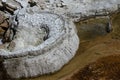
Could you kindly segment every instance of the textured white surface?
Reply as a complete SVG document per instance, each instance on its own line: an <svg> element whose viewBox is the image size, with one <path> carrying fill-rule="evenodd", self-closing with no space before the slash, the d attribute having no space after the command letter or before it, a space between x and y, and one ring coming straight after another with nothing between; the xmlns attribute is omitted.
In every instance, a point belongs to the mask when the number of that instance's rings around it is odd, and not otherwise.
<svg viewBox="0 0 120 80"><path fill-rule="evenodd" d="M53 12L64 16L73 19L73 21L78 21L82 18L86 16L88 16L95 15L95 14L97 10L97 14L102 14L103 16L106 12L110 13L116 10L118 10L118 5L120 4L120 0L31 0L35 2L36 2L38 7L39 7L39 10ZM21 6L25 8L28 7L29 7L28 1L30 0L1 0L4 2L8 1L7 2L8 5L10 1L19 2L17 3L21 4ZM11 5L16 6L11 3L10 5L13 6Z"/></svg>
<svg viewBox="0 0 120 80"><path fill-rule="evenodd" d="M43 7L44 9L42 10L47 11L49 11L62 15L72 18L74 21L80 21L78 20L82 18L81 17L89 16L91 15L95 15L95 14L97 10L98 14L103 14L104 16L105 12L110 12L114 11L118 9L118 5L120 4L120 0L47 0L50 2L46 2L45 0L43 2L42 0L42 5L40 4L39 4L41 7L41 9L43 5L45 7ZM32 0L35 1L38 3L41 1L38 0Z"/></svg>
<svg viewBox="0 0 120 80"><path fill-rule="evenodd" d="M33 30L39 28L41 24L47 24L50 30L49 37L47 40L37 46L28 47L23 49L16 50L12 52L10 52L3 50L0 51L1 54L0 55L4 59L3 63L6 71L9 76L13 78L29 77L33 77L39 75L45 74L52 73L62 68L62 66L66 64L75 54L78 48L79 44L79 39L76 33L75 26L71 20L65 19L59 15L51 13L45 12L36 12L30 11L32 10L28 8L26 9L21 9L18 14L18 23L19 21L18 29L18 33L21 32L19 35L20 35L26 36L33 37L37 35L32 36L30 35L35 31ZM21 40L18 38L19 39L19 43L18 45L23 47L24 43L30 40L25 41ZM32 31L30 34L23 34L23 29L26 30L26 29ZM18 42L16 39L14 41ZM32 30L31 29L31 28L35 28ZM25 38L24 37L20 37L23 38ZM26 31L28 32L30 31ZM28 38L30 39L32 38Z"/></svg>

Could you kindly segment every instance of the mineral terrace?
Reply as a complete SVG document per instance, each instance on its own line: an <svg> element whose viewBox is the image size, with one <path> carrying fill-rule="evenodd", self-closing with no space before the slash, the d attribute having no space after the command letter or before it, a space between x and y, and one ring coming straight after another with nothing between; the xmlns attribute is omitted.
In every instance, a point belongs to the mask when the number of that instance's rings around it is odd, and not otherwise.
<svg viewBox="0 0 120 80"><path fill-rule="evenodd" d="M109 18L109 15L114 12L119 10L120 8L120 1L118 0L0 0L0 40L1 38L0 46L0 50L1 66L2 64L4 70L0 73L6 75L8 75L10 79L11 78L23 78L34 77L40 75L47 74L55 72L59 70L73 58L78 48L79 44L79 39L77 35L77 31L75 27L74 22L87 19L87 18L94 17L104 16ZM110 22L108 25L108 29L111 30Z"/></svg>

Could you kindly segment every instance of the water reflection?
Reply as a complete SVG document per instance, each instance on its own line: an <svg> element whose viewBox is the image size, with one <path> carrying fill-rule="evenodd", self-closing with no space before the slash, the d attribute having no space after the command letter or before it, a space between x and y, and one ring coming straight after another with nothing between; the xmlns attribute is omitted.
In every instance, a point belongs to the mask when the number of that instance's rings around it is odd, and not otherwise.
<svg viewBox="0 0 120 80"><path fill-rule="evenodd" d="M108 34L108 32L110 32L111 25L109 25L110 23L108 18L106 17L102 18L99 18L89 19L85 21L75 23L77 27L78 31L78 36L79 34L80 39L92 39L96 37L101 36Z"/></svg>

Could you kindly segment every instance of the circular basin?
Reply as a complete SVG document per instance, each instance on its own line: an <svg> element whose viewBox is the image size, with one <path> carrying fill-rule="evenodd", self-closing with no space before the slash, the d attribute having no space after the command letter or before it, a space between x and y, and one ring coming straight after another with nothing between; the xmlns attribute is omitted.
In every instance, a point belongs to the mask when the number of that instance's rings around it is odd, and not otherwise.
<svg viewBox="0 0 120 80"><path fill-rule="evenodd" d="M79 39L77 35L75 26L71 20L62 17L62 16L52 13L46 12L34 11L30 8L24 9L24 8L20 10L19 11L16 15L17 15L17 22L19 23L17 26L17 31L15 36L16 36L12 42L16 43L15 44L15 47L11 49L13 50L6 49L0 49L0 56L2 65L3 65L7 75L8 75L12 78L21 78L34 77L40 75L52 73L62 68L62 66L69 62L70 59L72 59L76 52L78 48L79 44Z"/></svg>

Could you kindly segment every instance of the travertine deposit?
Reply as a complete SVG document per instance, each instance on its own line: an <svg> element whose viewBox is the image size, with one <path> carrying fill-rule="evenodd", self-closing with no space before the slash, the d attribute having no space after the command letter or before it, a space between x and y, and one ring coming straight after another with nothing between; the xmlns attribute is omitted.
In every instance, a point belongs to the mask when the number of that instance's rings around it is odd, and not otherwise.
<svg viewBox="0 0 120 80"><path fill-rule="evenodd" d="M12 22L10 30L15 28L16 32L12 41L4 44L2 45L6 45L4 48L0 49L0 56L2 59L3 60L2 63L3 64L6 71L6 74L10 76L12 78L18 78L25 77L25 78L29 77L33 77L44 74L52 73L61 69L64 64L68 63L70 59L74 56L78 48L79 42L76 29L74 23L69 19L64 18L61 16L57 14L49 12L44 11L40 11L39 8L31 7L32 8L26 7L28 8L23 8L15 11L14 16L10 17L12 21L11 20L11 24ZM10 37L12 34L13 33L10 33Z"/></svg>
<svg viewBox="0 0 120 80"><path fill-rule="evenodd" d="M77 31L73 22L74 21L84 20L85 19L90 17L103 16L109 16L109 14L115 11L120 9L120 1L118 0L0 0L0 11L4 12L5 16L10 19L6 20L9 24L6 25L7 29L4 33L2 40L4 44L0 45L4 45L0 50L0 57L2 60L2 65L3 65L7 75L9 75L11 78L32 77L45 74L52 73L61 69L63 65L64 65L69 62L70 59L72 59L78 49L79 41L77 34ZM0 15L0 19L3 20L3 19Z"/></svg>
<svg viewBox="0 0 120 80"><path fill-rule="evenodd" d="M37 7L38 5L41 9L41 10L53 12L64 16L67 17L71 18L73 21L77 21L85 19L91 16L92 17L98 16L107 15L119 9L120 9L120 1L118 0L39 0L41 1L37 0L31 0L37 3Z"/></svg>

